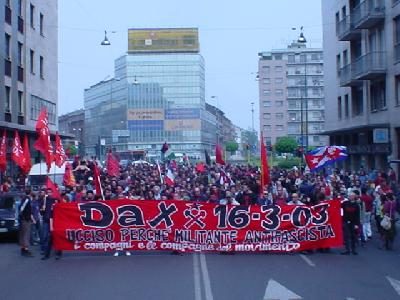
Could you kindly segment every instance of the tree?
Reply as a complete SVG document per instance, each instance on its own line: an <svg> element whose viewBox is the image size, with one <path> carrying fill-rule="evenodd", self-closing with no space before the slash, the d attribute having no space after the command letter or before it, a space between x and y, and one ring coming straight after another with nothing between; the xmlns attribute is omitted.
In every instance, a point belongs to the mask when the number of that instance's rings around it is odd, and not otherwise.
<svg viewBox="0 0 400 300"><path fill-rule="evenodd" d="M275 145L275 150L279 153L292 153L297 149L298 145L295 139L291 137L282 137L278 139Z"/></svg>
<svg viewBox="0 0 400 300"><path fill-rule="evenodd" d="M251 151L254 152L255 152L256 147L257 149L258 141L257 132L250 129L242 132L242 141L244 144L248 144Z"/></svg>
<svg viewBox="0 0 400 300"><path fill-rule="evenodd" d="M237 151L239 147L238 143L234 141L228 141L227 143L226 141L225 147L226 151L230 152L233 156L233 153Z"/></svg>

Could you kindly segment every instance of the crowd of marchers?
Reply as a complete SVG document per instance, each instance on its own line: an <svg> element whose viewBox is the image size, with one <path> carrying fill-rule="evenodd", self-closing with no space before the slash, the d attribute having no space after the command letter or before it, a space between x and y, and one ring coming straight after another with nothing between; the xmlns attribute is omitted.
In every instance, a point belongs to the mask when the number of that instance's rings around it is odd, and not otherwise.
<svg viewBox="0 0 400 300"><path fill-rule="evenodd" d="M208 165L201 163L194 164L187 161L180 163L170 161L160 164L151 164L146 162L121 166L117 176L109 176L106 169L102 169L100 174L101 190L95 188L95 160L76 159L72 164L73 174L75 178L73 186L59 186L60 194L55 196L53 189L44 187L36 192L26 187L26 196L20 206L21 227L19 236L22 256L32 256L29 246L40 245L43 260L49 258L52 247L52 214L54 203L61 202L105 201L116 199L149 200L171 200L204 202L218 204L245 205L303 205L312 206L326 200L341 199L343 220L345 255L352 254L356 255L358 246L364 246L372 237L379 239L381 249L392 250L396 233L396 217L399 207L400 192L395 172L391 168L382 171L361 169L356 171L346 171L329 167L317 172L310 173L296 167L290 170L284 170L273 167L270 171L271 180L267 187L261 188L259 167L248 165L229 165L221 166L216 164ZM1 186L2 192L13 188L13 182L8 178ZM166 180L167 169L172 176L171 180ZM56 258L61 257L58 251Z"/></svg>

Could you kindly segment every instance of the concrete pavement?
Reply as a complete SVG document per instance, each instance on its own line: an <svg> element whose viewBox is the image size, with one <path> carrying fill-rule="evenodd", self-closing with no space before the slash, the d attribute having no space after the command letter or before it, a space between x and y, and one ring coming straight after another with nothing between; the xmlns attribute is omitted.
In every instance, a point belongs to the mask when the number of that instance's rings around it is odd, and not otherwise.
<svg viewBox="0 0 400 300"><path fill-rule="evenodd" d="M400 280L400 250L386 251L377 249L377 240L372 240L365 248L359 249L359 256L339 256L339 249L329 254L317 253L305 256L298 254L287 255L238 253L234 255L204 254L185 254L181 256L174 256L166 252L148 253L132 252L132 256L113 257L111 253L66 253L62 259L57 262L54 258L41 262L38 248L34 248L35 258L20 257L17 245L9 242L0 243L0 270L2 275L0 281L0 299L61 299L176 299L217 300L221 299L240 300L284 299L285 295L297 295L304 299L330 299L383 300L400 299L400 295L395 290L397 280Z"/></svg>

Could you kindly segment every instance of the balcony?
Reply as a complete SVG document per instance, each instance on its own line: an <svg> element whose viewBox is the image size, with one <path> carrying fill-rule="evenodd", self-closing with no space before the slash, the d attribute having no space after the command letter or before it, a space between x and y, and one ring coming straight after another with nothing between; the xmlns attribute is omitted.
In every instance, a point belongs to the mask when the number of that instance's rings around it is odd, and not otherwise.
<svg viewBox="0 0 400 300"><path fill-rule="evenodd" d="M9 24L10 26L12 23L12 13L11 8L6 5L5 8L5 22Z"/></svg>
<svg viewBox="0 0 400 300"><path fill-rule="evenodd" d="M352 66L352 78L359 80L370 80L378 78L384 76L386 73L387 66L386 65L386 52L380 51L371 52L364 55L356 59Z"/></svg>
<svg viewBox="0 0 400 300"><path fill-rule="evenodd" d="M340 69L339 74L339 76L340 86L345 87L357 86L358 85L361 83L359 79L358 81L354 76L353 68L353 64L349 64Z"/></svg>
<svg viewBox="0 0 400 300"><path fill-rule="evenodd" d="M344 18L336 24L336 30L337 36L340 41L349 41L362 38L361 37L361 31L357 29L355 29L352 21L349 16L347 16Z"/></svg>
<svg viewBox="0 0 400 300"><path fill-rule="evenodd" d="M384 4L382 0L376 1L378 0L365 0L353 9L351 13L353 23L356 29L369 29L384 21L385 17L385 8Z"/></svg>

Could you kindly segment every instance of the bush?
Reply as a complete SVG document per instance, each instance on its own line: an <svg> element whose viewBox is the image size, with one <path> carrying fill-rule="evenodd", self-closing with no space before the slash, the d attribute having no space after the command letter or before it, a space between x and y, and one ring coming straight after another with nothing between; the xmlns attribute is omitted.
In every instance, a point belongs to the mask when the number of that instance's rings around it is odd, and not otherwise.
<svg viewBox="0 0 400 300"><path fill-rule="evenodd" d="M299 167L301 162L301 159L296 157L291 157L293 158L284 159L279 161L277 164L278 167L284 169L290 169L294 167L295 166Z"/></svg>

